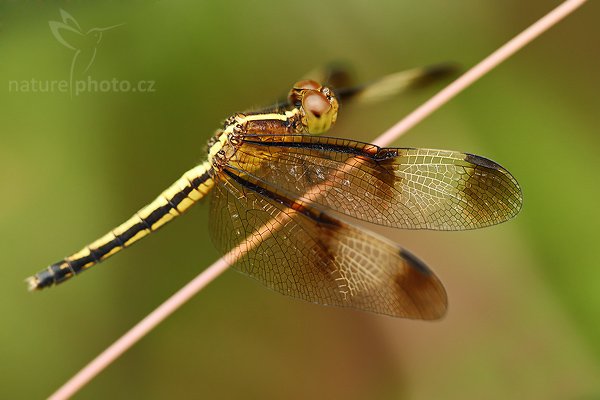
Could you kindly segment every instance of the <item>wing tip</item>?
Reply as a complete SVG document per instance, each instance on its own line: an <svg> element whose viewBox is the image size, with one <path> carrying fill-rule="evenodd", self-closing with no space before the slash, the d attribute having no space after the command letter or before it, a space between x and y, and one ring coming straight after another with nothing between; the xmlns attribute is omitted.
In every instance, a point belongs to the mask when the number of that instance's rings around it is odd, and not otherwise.
<svg viewBox="0 0 600 400"><path fill-rule="evenodd" d="M497 170L506 171L501 165L487 158L477 155L469 153L465 153L466 157L465 156L465 161L483 167Z"/></svg>
<svg viewBox="0 0 600 400"><path fill-rule="evenodd" d="M409 265L412 267L414 267L423 274L428 276L433 274L432 270L421 260L414 255L410 252L404 249L400 249L399 253L402 258L408 261Z"/></svg>
<svg viewBox="0 0 600 400"><path fill-rule="evenodd" d="M402 258L410 268L399 275L396 281L403 291L410 289L406 294L411 298L414 303L417 312L406 315L402 316L410 319L433 320L437 320L442 318L446 315L448 307L448 297L443 285L439 279L431 269L420 259L410 252L404 249L400 249L399 253Z"/></svg>
<svg viewBox="0 0 600 400"><path fill-rule="evenodd" d="M513 192L511 197L514 202L511 202L510 213L507 214L507 218L503 222L508 221L518 215L522 208L523 204L523 193L521 187L515 177L505 168L496 162L484 157L469 153L465 153L465 161L479 167L500 172L502 174L508 179L504 182L509 185L511 191Z"/></svg>
<svg viewBox="0 0 600 400"><path fill-rule="evenodd" d="M432 83L449 78L450 77L458 76L458 74L461 70L460 64L453 62L447 62L443 63L435 64L427 66L420 69L421 74L414 82L411 86L415 88L425 87Z"/></svg>

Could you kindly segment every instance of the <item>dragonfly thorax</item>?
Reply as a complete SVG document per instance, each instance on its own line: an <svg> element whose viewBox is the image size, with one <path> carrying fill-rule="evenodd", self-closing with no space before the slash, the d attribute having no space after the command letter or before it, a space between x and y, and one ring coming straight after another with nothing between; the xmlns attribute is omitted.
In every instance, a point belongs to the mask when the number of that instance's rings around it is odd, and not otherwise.
<svg viewBox="0 0 600 400"><path fill-rule="evenodd" d="M214 168L219 169L229 161L234 155L241 143L241 138L239 134L227 130L227 129L218 131L209 142L209 147L208 162L211 163Z"/></svg>
<svg viewBox="0 0 600 400"><path fill-rule="evenodd" d="M288 95L288 107L280 111L240 113L235 114L225 120L223 128L218 130L209 142L209 151L208 160L215 168L219 169L234 157L238 147L242 144L245 139L252 135L318 134L329 130L336 121L339 107L338 100L331 89L311 80L303 80L294 84Z"/></svg>

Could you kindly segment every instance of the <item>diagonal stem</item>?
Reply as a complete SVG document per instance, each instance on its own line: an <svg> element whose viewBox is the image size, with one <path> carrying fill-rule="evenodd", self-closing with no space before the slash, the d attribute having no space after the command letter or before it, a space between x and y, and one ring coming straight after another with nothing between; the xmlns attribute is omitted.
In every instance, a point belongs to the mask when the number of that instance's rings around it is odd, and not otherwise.
<svg viewBox="0 0 600 400"><path fill-rule="evenodd" d="M148 333L227 269L232 261L238 258L251 247L247 241L225 256L218 260L163 303L93 360L49 397L54 400L67 399L76 393L96 376ZM567 0L483 60L395 125L374 140L373 143L382 146L388 145L424 119L448 101L519 50L585 3L587 0Z"/></svg>
<svg viewBox="0 0 600 400"><path fill-rule="evenodd" d="M523 31L466 72L411 113L375 139L372 143L382 146L388 145L405 133L447 102L515 53L586 2L586 0L567 0Z"/></svg>

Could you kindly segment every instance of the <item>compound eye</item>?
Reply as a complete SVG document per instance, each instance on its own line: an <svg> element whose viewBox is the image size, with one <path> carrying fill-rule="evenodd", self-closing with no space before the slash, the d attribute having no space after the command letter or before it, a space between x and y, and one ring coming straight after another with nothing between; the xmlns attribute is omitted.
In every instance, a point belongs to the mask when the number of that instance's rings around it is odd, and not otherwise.
<svg viewBox="0 0 600 400"><path fill-rule="evenodd" d="M307 89L318 90L322 87L321 86L320 84L313 80L303 80L296 82L293 86L294 89L300 90Z"/></svg>
<svg viewBox="0 0 600 400"><path fill-rule="evenodd" d="M325 95L319 92L310 92L305 95L303 102L303 106L306 111L318 118L327 113L331 110L331 105L329 101Z"/></svg>

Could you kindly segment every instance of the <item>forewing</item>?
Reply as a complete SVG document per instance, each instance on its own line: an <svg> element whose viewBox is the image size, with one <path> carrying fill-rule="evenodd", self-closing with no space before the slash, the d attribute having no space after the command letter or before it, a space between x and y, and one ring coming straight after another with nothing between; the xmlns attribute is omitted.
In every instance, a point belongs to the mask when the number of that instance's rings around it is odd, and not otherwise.
<svg viewBox="0 0 600 400"><path fill-rule="evenodd" d="M399 148L380 148L374 145L342 139L305 135L248 135L230 163L276 191L369 222L392 227L410 229L455 230L473 229L501 223L515 216L522 207L522 195L518 183L508 171L493 161L471 154L444 150Z"/></svg>
<svg viewBox="0 0 600 400"><path fill-rule="evenodd" d="M216 247L225 253L234 248L242 249L244 254L234 265L238 269L280 293L318 304L357 308L363 310L400 317L423 319L436 319L444 314L447 304L446 294L440 281L422 262L390 241L340 221L308 206L301 206L293 201L247 181L226 169L218 176L211 204L211 234Z"/></svg>

